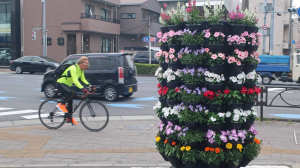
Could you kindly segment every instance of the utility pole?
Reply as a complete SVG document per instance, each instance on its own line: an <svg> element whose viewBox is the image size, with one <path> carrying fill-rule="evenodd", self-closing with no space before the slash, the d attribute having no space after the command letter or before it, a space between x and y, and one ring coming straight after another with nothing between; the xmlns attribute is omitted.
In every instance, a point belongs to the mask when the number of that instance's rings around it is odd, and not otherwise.
<svg viewBox="0 0 300 168"><path fill-rule="evenodd" d="M274 31L274 22L275 8L274 10L275 6L275 0L273 0L272 7L272 12L271 21L271 25L270 32L271 30L270 35L270 53L268 54L273 55L273 45Z"/></svg>
<svg viewBox="0 0 300 168"><path fill-rule="evenodd" d="M267 7L267 0L265 0L264 7L264 25L266 25L266 21ZM266 33L264 33L263 38L263 49L262 54L265 55L265 41Z"/></svg>
<svg viewBox="0 0 300 168"><path fill-rule="evenodd" d="M151 32L151 14L149 11L149 18L148 22L149 32L149 38L150 40ZM149 45L148 49L149 53L149 64L151 64L151 43L149 39Z"/></svg>
<svg viewBox="0 0 300 168"><path fill-rule="evenodd" d="M291 45L292 39L292 16L293 12L290 12L290 17L289 30L290 28L289 33L289 54L292 59L292 43ZM290 8L292 8L292 0L290 0Z"/></svg>
<svg viewBox="0 0 300 168"><path fill-rule="evenodd" d="M45 17L46 13L46 8L45 1L47 0L41 0L41 1L43 4L43 29L42 27L43 33L43 56L47 56L47 43L46 28L46 15Z"/></svg>
<svg viewBox="0 0 300 168"><path fill-rule="evenodd" d="M242 0L242 9L243 11L248 8L249 10L249 0Z"/></svg>

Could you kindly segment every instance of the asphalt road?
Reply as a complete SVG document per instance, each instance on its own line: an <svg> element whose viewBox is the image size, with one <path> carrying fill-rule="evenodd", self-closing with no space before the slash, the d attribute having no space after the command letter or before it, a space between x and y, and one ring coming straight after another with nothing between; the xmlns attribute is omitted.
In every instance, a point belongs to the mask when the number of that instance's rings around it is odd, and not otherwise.
<svg viewBox="0 0 300 168"><path fill-rule="evenodd" d="M46 99L40 87L43 79L43 74L31 74L27 73L21 74L17 74L13 72L0 72L0 121L17 120L28 120L26 116L35 115L37 114L38 108L41 102ZM157 81L155 77L138 77L138 91L133 94L131 98L125 98L121 96L117 102L108 102L101 98L97 98L104 103L108 109L111 116L132 116L155 115L155 113L152 109L153 105L158 101L157 86ZM296 108L276 108L264 107L264 117L274 118L278 117L283 118L300 119L300 111ZM296 90L283 93L283 97L287 102L295 105L300 104L300 91L294 91ZM269 103L272 98L284 89L274 88L269 89ZM271 82L279 86L284 86L289 85L300 86L299 84L293 83ZM279 96L274 102L274 104L281 105L285 105ZM260 113L258 106L257 108L258 112ZM77 117L78 113L74 116Z"/></svg>

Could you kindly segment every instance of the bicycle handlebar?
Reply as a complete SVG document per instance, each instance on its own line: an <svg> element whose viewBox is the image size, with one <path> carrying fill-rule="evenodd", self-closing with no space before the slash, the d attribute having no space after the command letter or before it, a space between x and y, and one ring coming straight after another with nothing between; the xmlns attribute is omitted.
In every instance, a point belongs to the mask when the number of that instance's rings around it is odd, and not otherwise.
<svg viewBox="0 0 300 168"><path fill-rule="evenodd" d="M92 93L88 93L84 94L81 98L84 98L88 96L88 95L92 95L96 92L99 87L96 87L93 91ZM91 89L90 86L89 89Z"/></svg>

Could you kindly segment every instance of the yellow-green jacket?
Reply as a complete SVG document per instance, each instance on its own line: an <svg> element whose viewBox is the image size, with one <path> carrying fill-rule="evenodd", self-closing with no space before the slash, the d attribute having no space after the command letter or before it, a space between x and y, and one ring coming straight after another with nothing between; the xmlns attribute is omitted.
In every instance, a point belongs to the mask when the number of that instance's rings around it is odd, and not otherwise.
<svg viewBox="0 0 300 168"><path fill-rule="evenodd" d="M63 76L68 76L68 72L70 71L70 73L71 77L62 77L57 80L58 83L61 83L66 85L70 87L74 84L80 89L82 89L84 88L78 80L80 78L82 82L86 84L87 85L89 85L88 81L85 78L85 76L83 70L81 70L78 64L74 65L73 65L67 68L62 75Z"/></svg>

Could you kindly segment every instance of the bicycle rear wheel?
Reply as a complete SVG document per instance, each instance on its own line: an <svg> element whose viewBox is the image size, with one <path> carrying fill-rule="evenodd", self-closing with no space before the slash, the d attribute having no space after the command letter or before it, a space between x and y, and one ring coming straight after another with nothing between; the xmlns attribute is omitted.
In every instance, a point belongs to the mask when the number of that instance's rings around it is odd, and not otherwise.
<svg viewBox="0 0 300 168"><path fill-rule="evenodd" d="M62 112L55 106L58 104L58 100L46 100L40 104L38 115L39 113L39 118L42 124L46 127L50 129L57 129L61 127L64 124L65 120L65 116L64 112Z"/></svg>
<svg viewBox="0 0 300 168"><path fill-rule="evenodd" d="M79 116L81 121L81 122L85 128L91 131L96 132L101 130L105 128L108 123L109 119L109 115L108 111L104 105L100 102L99 101L97 102L86 102L86 103L82 105Z"/></svg>

